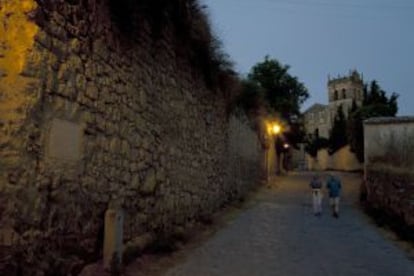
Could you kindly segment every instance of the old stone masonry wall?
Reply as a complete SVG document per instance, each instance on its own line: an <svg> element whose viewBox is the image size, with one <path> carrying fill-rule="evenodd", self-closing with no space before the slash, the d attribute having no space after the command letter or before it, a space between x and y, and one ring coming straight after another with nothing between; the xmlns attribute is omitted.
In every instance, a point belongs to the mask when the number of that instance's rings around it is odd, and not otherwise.
<svg viewBox="0 0 414 276"><path fill-rule="evenodd" d="M151 24L144 20L138 25L139 31L129 36L122 32L111 19L106 1L64 1L0 0L0 133L0 270L8 274L33 275L40 271L55 275L65 275L78 272L86 263L102 257L102 249L105 211L109 208L122 209L124 216L123 233L125 245L139 237L163 235L184 229L195 221L205 218L233 199L241 197L259 178L261 153L256 134L242 121L234 117L229 121L223 93L208 90L199 69L192 66L188 57L176 52L176 34L167 27L156 39L151 31Z"/></svg>
<svg viewBox="0 0 414 276"><path fill-rule="evenodd" d="M414 132L414 117L403 117L389 118L373 118L364 122L365 156L365 187L368 204L377 211L381 212L392 218L392 223L404 230L406 236L413 239L414 219L414 154L413 150Z"/></svg>

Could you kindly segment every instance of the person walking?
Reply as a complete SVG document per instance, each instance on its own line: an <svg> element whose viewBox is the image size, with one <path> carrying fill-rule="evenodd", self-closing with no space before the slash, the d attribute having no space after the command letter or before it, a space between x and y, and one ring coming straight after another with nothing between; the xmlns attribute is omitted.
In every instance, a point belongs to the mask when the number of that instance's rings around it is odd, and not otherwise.
<svg viewBox="0 0 414 276"><path fill-rule="evenodd" d="M342 186L341 180L336 176L332 175L331 173L328 178L326 186L329 191L330 204L332 209L332 213L335 218L339 218L339 203Z"/></svg>
<svg viewBox="0 0 414 276"><path fill-rule="evenodd" d="M312 188L312 198L313 212L315 216L320 216L322 212L322 190L321 192L322 186L322 182L320 179L318 175L314 175L310 183L310 187Z"/></svg>

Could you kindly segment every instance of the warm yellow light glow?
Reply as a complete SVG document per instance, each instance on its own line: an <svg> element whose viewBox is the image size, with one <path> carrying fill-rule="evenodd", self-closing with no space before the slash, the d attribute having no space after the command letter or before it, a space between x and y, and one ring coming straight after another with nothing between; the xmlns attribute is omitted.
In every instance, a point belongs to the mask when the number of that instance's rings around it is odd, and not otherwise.
<svg viewBox="0 0 414 276"><path fill-rule="evenodd" d="M275 123L274 125L273 123L272 130L273 134L277 134L276 135L280 133L281 131L281 126Z"/></svg>
<svg viewBox="0 0 414 276"><path fill-rule="evenodd" d="M281 124L275 121L266 121L265 124L266 129L269 136L278 135L283 131L283 128Z"/></svg>
<svg viewBox="0 0 414 276"><path fill-rule="evenodd" d="M36 9L37 5L34 0L10 0L3 4L5 5L0 4L0 45L4 45L4 47L0 48L0 70L7 76L1 81L11 83L17 83L16 79L22 71L26 61L28 53L31 51L34 43L34 38L38 32L38 26L30 20L27 15L28 12Z"/></svg>
<svg viewBox="0 0 414 276"><path fill-rule="evenodd" d="M1 118L4 120L12 120L15 122L23 122L25 117L31 113L27 112L15 112L19 109L29 110L29 107L33 105L39 97L37 80L20 74L24 71L26 65L30 64L31 68L35 68L44 59L36 58L34 47L35 37L40 29L30 18L29 14L37 8L37 4L35 0L0 0L0 89L1 93L0 108Z"/></svg>

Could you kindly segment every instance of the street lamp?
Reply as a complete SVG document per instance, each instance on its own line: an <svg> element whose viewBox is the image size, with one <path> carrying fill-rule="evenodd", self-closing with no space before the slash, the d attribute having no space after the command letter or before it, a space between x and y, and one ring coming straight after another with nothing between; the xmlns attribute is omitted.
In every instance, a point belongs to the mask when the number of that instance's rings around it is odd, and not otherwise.
<svg viewBox="0 0 414 276"><path fill-rule="evenodd" d="M281 131L281 129L282 129L280 125L276 123L275 122L272 126L272 131L274 135L278 135Z"/></svg>
<svg viewBox="0 0 414 276"><path fill-rule="evenodd" d="M279 123L273 122L275 123L267 123L267 130L269 135L271 136L280 134L282 131L282 127Z"/></svg>
<svg viewBox="0 0 414 276"><path fill-rule="evenodd" d="M279 141L278 140L280 139L279 136L282 132L283 131L282 126L280 123L276 122L268 122L267 125L267 129L269 136L273 136L274 138L274 145L276 157L275 162L276 160L276 174L279 174L280 172L280 163L279 165L280 160L280 156L281 152L280 151L276 149Z"/></svg>

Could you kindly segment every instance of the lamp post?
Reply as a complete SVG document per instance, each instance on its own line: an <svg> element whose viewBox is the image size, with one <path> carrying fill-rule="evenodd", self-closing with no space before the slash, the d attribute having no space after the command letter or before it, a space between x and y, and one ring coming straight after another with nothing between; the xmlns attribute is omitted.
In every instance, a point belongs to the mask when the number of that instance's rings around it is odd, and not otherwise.
<svg viewBox="0 0 414 276"><path fill-rule="evenodd" d="M276 174L280 174L280 153L277 149L278 141L278 137L282 131L282 127L279 123L275 122L273 122L270 127L271 133L275 138L274 149L275 147L276 167Z"/></svg>

